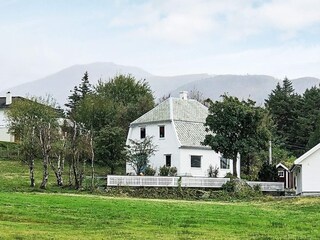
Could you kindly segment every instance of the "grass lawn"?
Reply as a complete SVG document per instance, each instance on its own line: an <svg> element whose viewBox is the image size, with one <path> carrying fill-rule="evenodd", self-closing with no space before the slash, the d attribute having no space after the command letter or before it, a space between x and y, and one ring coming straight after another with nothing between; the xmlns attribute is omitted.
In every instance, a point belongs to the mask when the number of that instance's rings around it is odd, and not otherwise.
<svg viewBox="0 0 320 240"><path fill-rule="evenodd" d="M284 199L265 201L233 202L213 202L158 200L119 198L111 198L99 195L84 195L65 193L48 193L32 192L28 187L28 168L17 162L0 161L0 239L320 239L320 198L306 198ZM54 179L51 175L52 180L54 185Z"/></svg>
<svg viewBox="0 0 320 240"><path fill-rule="evenodd" d="M6 239L10 238L21 239L320 239L320 198L301 198L293 200L262 202L228 203L169 201L110 198L99 196L78 196L61 194L25 193L0 193L0 237Z"/></svg>

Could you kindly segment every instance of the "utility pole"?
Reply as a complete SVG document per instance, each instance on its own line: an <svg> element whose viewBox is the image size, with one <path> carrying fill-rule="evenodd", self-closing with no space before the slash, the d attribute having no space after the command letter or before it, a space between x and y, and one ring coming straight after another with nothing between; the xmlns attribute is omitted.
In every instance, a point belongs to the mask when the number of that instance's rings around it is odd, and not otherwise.
<svg viewBox="0 0 320 240"><path fill-rule="evenodd" d="M272 162L272 142L270 139L269 144L269 163L271 166Z"/></svg>

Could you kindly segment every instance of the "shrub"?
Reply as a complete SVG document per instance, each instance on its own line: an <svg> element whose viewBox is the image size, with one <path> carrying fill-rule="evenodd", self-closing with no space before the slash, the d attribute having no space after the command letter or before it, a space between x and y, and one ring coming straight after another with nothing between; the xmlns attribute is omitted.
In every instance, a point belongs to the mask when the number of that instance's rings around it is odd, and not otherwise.
<svg viewBox="0 0 320 240"><path fill-rule="evenodd" d="M145 169L144 171L144 175L149 176L154 176L156 173L156 169L152 168L149 164Z"/></svg>
<svg viewBox="0 0 320 240"><path fill-rule="evenodd" d="M168 176L169 175L170 167L168 167L164 165L161 167L160 167L159 171L159 175L162 176Z"/></svg>
<svg viewBox="0 0 320 240"><path fill-rule="evenodd" d="M159 175L162 176L177 176L177 168L175 167L168 167L164 165L165 166L160 167L159 171Z"/></svg>
<svg viewBox="0 0 320 240"><path fill-rule="evenodd" d="M258 174L258 177L260 181L278 181L278 173L275 165L271 165L267 162L264 162Z"/></svg>
<svg viewBox="0 0 320 240"><path fill-rule="evenodd" d="M171 167L169 170L169 176L177 176L177 168L175 167Z"/></svg>
<svg viewBox="0 0 320 240"><path fill-rule="evenodd" d="M225 191L231 193L229 192L234 192L235 190L235 180L234 182L231 178L230 181L229 181L222 185L222 189Z"/></svg>
<svg viewBox="0 0 320 240"><path fill-rule="evenodd" d="M219 167L215 166L214 168L210 163L208 170L208 176L212 178L217 178L219 173Z"/></svg>

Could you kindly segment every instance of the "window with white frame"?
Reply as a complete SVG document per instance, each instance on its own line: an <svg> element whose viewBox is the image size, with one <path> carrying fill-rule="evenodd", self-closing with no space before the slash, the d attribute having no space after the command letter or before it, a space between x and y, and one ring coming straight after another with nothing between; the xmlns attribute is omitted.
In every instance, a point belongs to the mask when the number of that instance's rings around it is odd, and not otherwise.
<svg viewBox="0 0 320 240"><path fill-rule="evenodd" d="M161 138L165 138L165 126L159 126L159 137Z"/></svg>
<svg viewBox="0 0 320 240"><path fill-rule="evenodd" d="M284 171L278 171L278 176L280 177L284 177Z"/></svg>
<svg viewBox="0 0 320 240"><path fill-rule="evenodd" d="M191 167L197 168L201 168L201 156L192 155L191 158Z"/></svg>
<svg viewBox="0 0 320 240"><path fill-rule="evenodd" d="M140 139L144 139L146 136L146 128L145 127L141 127L140 130Z"/></svg>
<svg viewBox="0 0 320 240"><path fill-rule="evenodd" d="M227 159L223 157L221 157L220 160L220 169L230 169L230 159Z"/></svg>

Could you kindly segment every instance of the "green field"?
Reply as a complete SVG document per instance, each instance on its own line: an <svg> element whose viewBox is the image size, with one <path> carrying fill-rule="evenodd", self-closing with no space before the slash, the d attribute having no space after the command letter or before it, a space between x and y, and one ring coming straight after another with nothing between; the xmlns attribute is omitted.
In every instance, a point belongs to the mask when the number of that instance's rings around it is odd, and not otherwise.
<svg viewBox="0 0 320 240"><path fill-rule="evenodd" d="M320 239L320 198L271 199L266 197L259 201L235 202L214 202L163 200L155 200L120 198L112 198L100 195L68 193L49 193L33 192L29 190L27 181L23 186L10 189L15 185L27 180L27 168L16 162L0 161L0 239Z"/></svg>

